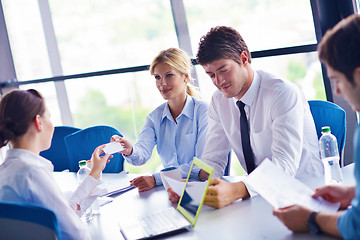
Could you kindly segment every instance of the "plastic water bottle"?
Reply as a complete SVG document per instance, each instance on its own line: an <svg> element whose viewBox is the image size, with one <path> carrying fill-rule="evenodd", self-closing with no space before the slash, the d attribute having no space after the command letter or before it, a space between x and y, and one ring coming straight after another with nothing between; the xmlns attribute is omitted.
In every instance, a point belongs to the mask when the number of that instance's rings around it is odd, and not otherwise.
<svg viewBox="0 0 360 240"><path fill-rule="evenodd" d="M91 170L88 166L87 168L87 162L86 160L83 160L79 161L79 169L77 173L78 184L79 183L80 185L83 181L89 174ZM83 214L81 217L81 218L84 222L87 221L91 221L93 217L92 209L91 205Z"/></svg>
<svg viewBox="0 0 360 240"><path fill-rule="evenodd" d="M337 140L335 136L331 134L331 131L329 126L324 126L326 127L322 127L322 135L319 140L321 157L324 166L325 174L325 183L326 185L333 184L341 184L343 180L343 179L339 164L339 153L338 149Z"/></svg>
<svg viewBox="0 0 360 240"><path fill-rule="evenodd" d="M83 181L89 174L91 170L88 166L87 168L87 164L86 160L83 160L79 161L79 169L77 173L78 184L79 183L80 185Z"/></svg>

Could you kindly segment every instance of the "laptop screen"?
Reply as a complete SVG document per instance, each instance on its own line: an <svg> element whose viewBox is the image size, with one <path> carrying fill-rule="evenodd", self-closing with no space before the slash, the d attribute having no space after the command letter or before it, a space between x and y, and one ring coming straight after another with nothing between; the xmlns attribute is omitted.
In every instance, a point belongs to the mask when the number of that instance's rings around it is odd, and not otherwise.
<svg viewBox="0 0 360 240"><path fill-rule="evenodd" d="M194 158L185 186L183 193L178 204L177 208L192 224L194 226L200 213L207 191L213 172L213 168L212 168L203 162L195 158ZM190 174L194 167L198 167L208 173L208 179L202 182L200 181L189 181Z"/></svg>

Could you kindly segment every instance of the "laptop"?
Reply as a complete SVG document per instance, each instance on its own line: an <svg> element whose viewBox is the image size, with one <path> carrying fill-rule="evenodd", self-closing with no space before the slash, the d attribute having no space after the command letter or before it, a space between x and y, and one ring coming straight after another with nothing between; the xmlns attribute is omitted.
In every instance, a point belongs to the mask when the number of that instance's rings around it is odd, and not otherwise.
<svg viewBox="0 0 360 240"><path fill-rule="evenodd" d="M155 238L190 230L195 226L201 210L214 169L203 162L195 158L194 157L185 185L184 189L176 209L172 207L141 216L136 217L131 219L127 219L127 221L119 224L120 226L120 230L124 238L128 240L139 239L144 239ZM195 182L189 181L190 174L195 165L209 174L207 181L201 182Z"/></svg>

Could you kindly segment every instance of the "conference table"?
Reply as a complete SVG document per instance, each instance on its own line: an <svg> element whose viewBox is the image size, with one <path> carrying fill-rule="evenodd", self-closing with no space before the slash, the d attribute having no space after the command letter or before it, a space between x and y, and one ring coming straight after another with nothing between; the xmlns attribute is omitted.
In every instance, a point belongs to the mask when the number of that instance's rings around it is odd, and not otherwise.
<svg viewBox="0 0 360 240"><path fill-rule="evenodd" d="M220 209L215 209L204 205L195 227L190 231L164 237L167 239L245 239L249 240L264 239L289 240L293 239L297 240L306 239L337 239L326 235L315 236L310 233L293 233L286 228L272 213L273 207L260 196L257 196L246 199L236 201L229 205ZM111 196L113 201L101 207L99 215L95 215L93 219L86 223L93 239L101 240L124 239L120 231L119 222L125 221L130 217L137 216L170 207L176 207L176 204L171 203L168 199L168 195L163 186L159 186L148 191L139 193L136 188ZM77 185L76 174L69 172L55 172L55 178L63 191L70 191L75 189ZM103 173L102 180L104 183L117 184L121 184L132 179L138 175L122 173L117 174ZM355 184L354 173L354 163L342 168L344 180L344 184L349 185ZM310 187L315 188L324 185L324 177L314 177L300 180ZM230 177L232 181L237 177Z"/></svg>

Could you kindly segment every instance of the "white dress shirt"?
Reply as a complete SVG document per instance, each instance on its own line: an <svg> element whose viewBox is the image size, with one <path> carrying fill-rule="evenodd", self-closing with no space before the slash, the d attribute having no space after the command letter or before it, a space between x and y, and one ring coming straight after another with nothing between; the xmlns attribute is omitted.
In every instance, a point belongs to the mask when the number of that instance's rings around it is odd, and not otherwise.
<svg viewBox="0 0 360 240"><path fill-rule="evenodd" d="M255 166L257 166L267 157L291 176L302 176L308 174L317 176L323 174L323 168L319 153L318 141L314 123L307 101L299 89L291 82L277 78L271 74L261 71L254 71L254 78L250 87L241 99L245 104L245 110L249 124L250 132L250 141L255 159ZM240 123L240 111L236 104L237 99L225 97L218 89L213 96L209 108L208 131L202 159L205 162L214 167L214 177L222 177L227 163L227 155L232 148L243 167L246 171L246 164L244 159L241 140Z"/></svg>
<svg viewBox="0 0 360 240"><path fill-rule="evenodd" d="M54 211L59 221L62 239L91 239L86 226L82 223L79 217L88 208L91 203L83 201L96 187L100 182L89 175L78 188L71 197L69 202L58 186L53 176L53 166L50 161L29 151L22 149L9 149L7 153L5 160L0 167L0 200L5 201L28 203L36 204L50 209ZM77 211L77 205L79 205L81 210Z"/></svg>

